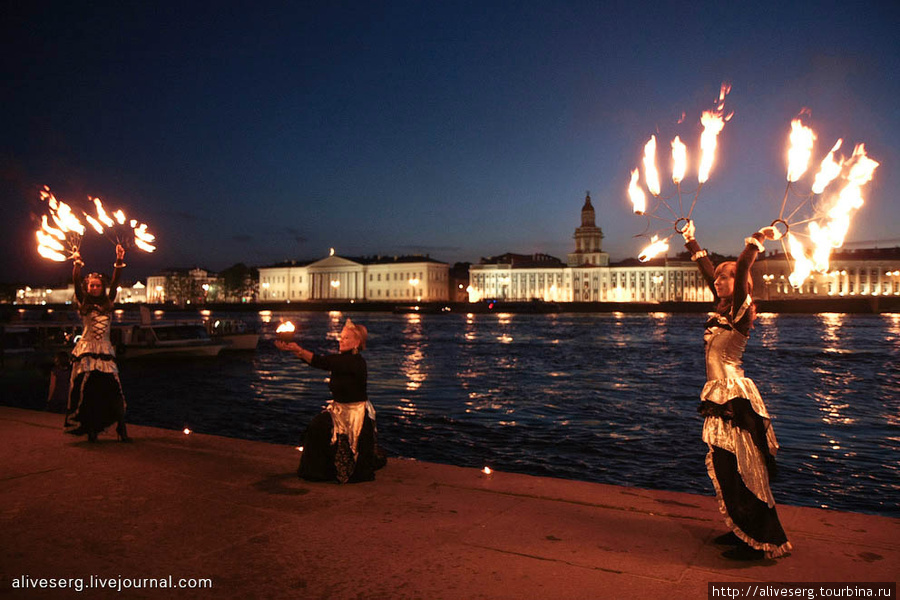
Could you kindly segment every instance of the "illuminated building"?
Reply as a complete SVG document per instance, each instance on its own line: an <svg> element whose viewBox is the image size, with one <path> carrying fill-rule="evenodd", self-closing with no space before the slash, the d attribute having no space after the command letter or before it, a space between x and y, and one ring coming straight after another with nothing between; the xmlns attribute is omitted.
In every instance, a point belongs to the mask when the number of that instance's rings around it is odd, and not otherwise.
<svg viewBox="0 0 900 600"><path fill-rule="evenodd" d="M501 256L485 258L478 264L470 267L469 300L474 301L489 299L513 301L541 300L555 302L629 302L694 301L712 301L712 295L702 278L696 265L689 260L657 259L646 262L631 259L611 264L607 253L602 250L603 232L595 223L595 212L588 194L581 212L581 225L575 229L575 251L568 255L566 264L551 256L539 254L529 256L509 253Z"/></svg>
<svg viewBox="0 0 900 600"><path fill-rule="evenodd" d="M445 301L449 300L449 265L425 256L370 257L352 258L333 254L315 262L305 263L291 262L259 268L259 302L350 301L422 302Z"/></svg>
<svg viewBox="0 0 900 600"><path fill-rule="evenodd" d="M840 249L833 251L829 263L829 271L825 273L814 273L798 288L793 288L788 279L794 264L779 252L759 257L753 268L753 275L756 295L762 299L780 300L837 297L859 297L900 296L900 247L880 249L862 249L856 250Z"/></svg>

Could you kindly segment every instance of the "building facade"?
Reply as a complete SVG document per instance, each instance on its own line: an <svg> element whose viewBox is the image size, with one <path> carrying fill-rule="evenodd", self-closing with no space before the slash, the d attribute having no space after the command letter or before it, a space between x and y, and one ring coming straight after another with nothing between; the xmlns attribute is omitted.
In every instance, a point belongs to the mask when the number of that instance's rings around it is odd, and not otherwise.
<svg viewBox="0 0 900 600"><path fill-rule="evenodd" d="M259 268L259 302L345 301L426 302L449 301L449 264L426 257L413 256L349 258L332 254L328 257L309 263L286 263Z"/></svg>
<svg viewBox="0 0 900 600"><path fill-rule="evenodd" d="M218 302L222 300L223 292L223 281L215 274L201 268L191 268L187 269L169 269L150 276L147 281L146 292L147 302L153 304L175 304L181 306L192 304L203 304L209 302Z"/></svg>
<svg viewBox="0 0 900 600"><path fill-rule="evenodd" d="M50 304L71 304L74 300L74 285L70 283L67 287L51 288L33 288L29 286L17 290L15 304L43 305ZM116 298L116 303L142 303L147 302L146 287L139 281L131 285L119 286Z"/></svg>
<svg viewBox="0 0 900 600"><path fill-rule="evenodd" d="M696 265L688 260L657 259L644 263L632 259L610 264L608 253L602 251L603 230L596 226L595 211L588 193L581 214L581 225L574 230L575 250L568 255L566 264L551 256L507 254L483 259L479 264L470 266L469 300L475 302L486 299L513 301L584 302L623 302L712 301L712 294L703 280Z"/></svg>
<svg viewBox="0 0 900 600"><path fill-rule="evenodd" d="M759 257L753 268L753 277L757 298L776 300L808 298L900 296L900 247L881 249L835 250L831 255L828 273L813 273L799 289L792 286L788 280L794 263L782 253L778 252Z"/></svg>

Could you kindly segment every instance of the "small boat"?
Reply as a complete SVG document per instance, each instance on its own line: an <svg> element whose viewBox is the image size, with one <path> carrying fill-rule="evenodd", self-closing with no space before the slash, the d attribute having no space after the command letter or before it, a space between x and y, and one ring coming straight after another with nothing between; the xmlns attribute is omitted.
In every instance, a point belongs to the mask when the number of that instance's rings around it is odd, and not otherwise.
<svg viewBox="0 0 900 600"><path fill-rule="evenodd" d="M211 319L206 322L206 329L213 340L220 341L227 343L225 350L230 351L255 351L257 347L260 336L259 332L254 330L244 321L236 319Z"/></svg>
<svg viewBox="0 0 900 600"><path fill-rule="evenodd" d="M123 359L150 358L200 358L217 356L229 344L225 342L212 339L203 325L197 324L167 323L154 323L127 326L118 328L120 336L117 342L117 354Z"/></svg>

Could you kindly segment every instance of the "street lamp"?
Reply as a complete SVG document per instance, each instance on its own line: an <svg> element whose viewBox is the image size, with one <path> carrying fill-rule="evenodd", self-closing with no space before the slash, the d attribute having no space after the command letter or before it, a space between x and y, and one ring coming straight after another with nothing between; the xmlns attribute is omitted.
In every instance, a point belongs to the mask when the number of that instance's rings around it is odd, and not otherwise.
<svg viewBox="0 0 900 600"><path fill-rule="evenodd" d="M332 298L333 297L337 294L337 292L340 287L341 283L340 281L335 279L330 281L330 285L334 291L333 294Z"/></svg>
<svg viewBox="0 0 900 600"><path fill-rule="evenodd" d="M413 277L408 280L409 285L413 288L413 296L415 296L417 301L421 301L421 297L417 293L416 287L419 285L420 281L418 278Z"/></svg>
<svg viewBox="0 0 900 600"><path fill-rule="evenodd" d="M268 290L270 286L271 285L267 282L263 282L265 283L262 283L263 293L263 299L266 300L268 299Z"/></svg>

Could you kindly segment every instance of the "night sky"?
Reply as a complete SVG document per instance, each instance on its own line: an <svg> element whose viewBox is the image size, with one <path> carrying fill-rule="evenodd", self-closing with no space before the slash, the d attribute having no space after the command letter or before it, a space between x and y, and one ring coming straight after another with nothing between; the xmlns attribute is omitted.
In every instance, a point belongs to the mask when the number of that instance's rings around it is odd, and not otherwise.
<svg viewBox="0 0 900 600"><path fill-rule="evenodd" d="M450 263L510 252L543 252L565 259L589 189L613 261L637 255L645 222L631 214L625 188L650 135L658 132L663 150L678 133L697 157L700 111L713 107L722 81L733 84L725 108L735 114L720 136L716 163L695 210L699 241L714 251L737 254L746 235L777 217L785 184L785 153L791 119L808 107L818 139L814 157L821 159L840 136L847 154L858 141L881 163L847 239L861 246L900 246L900 42L900 3L887 1L706 3L421 1L299 2L51 2L3 0L0 18L2 83L0 95L0 192L2 200L0 281L51 282L64 280L69 267L36 256L33 216L43 211L37 192L46 183L61 200L78 205L92 195L148 223L160 241L156 254L129 253L129 275L139 278L161 268L199 266L218 271L238 262L261 266L287 259L310 260L326 256L331 246L343 256L425 253ZM84 241L88 268L110 269L114 254L110 242L95 236Z"/></svg>

